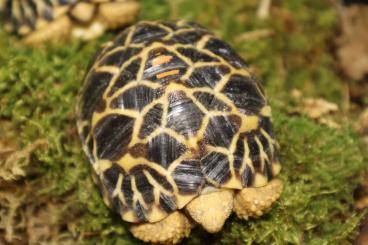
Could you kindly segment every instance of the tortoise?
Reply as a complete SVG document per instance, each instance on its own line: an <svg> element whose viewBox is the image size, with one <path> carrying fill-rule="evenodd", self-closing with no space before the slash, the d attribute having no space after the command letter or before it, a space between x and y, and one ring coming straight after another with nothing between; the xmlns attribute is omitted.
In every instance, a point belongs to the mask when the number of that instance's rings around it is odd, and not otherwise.
<svg viewBox="0 0 368 245"><path fill-rule="evenodd" d="M100 35L107 29L114 29L127 24L133 21L138 13L139 7L138 3L134 0L0 0L0 14L1 18L4 23L4 29L10 32L14 32L25 37L25 42L31 44L36 44L47 40L54 41L63 40L71 36L86 40L94 38Z"/></svg>
<svg viewBox="0 0 368 245"><path fill-rule="evenodd" d="M113 210L119 213L123 220L132 223L130 229L134 236L144 241L158 243L176 243L188 235L193 224L197 223L210 233L219 232L233 210L240 218L258 217L268 210L279 197L282 189L282 182L275 177L281 170L277 155L278 146L272 130L271 111L259 82L246 63L230 46L196 23L180 21L141 21L121 32L114 40L107 43L99 50L88 66L77 105L77 125L82 144L92 166L95 179L101 190L104 201Z"/></svg>

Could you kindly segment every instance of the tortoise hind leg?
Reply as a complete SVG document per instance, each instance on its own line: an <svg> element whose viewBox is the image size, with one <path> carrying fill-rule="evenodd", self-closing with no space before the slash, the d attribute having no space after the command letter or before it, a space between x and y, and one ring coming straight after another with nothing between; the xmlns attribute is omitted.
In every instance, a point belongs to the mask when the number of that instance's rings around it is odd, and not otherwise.
<svg viewBox="0 0 368 245"><path fill-rule="evenodd" d="M131 226L130 230L133 235L137 238L146 242L158 243L163 244L176 244L189 235L191 228L190 222L187 217L178 211L176 211L168 216L164 219L158 222L153 223L149 223L137 224Z"/></svg>
<svg viewBox="0 0 368 245"><path fill-rule="evenodd" d="M210 188L210 192L208 192L209 188L207 186L199 196L195 198L185 207L191 217L198 223L202 225L204 229L211 233L217 232L221 230L226 220L230 215L232 211L233 207L233 203L234 195L233 191L228 189L222 189Z"/></svg>
<svg viewBox="0 0 368 245"><path fill-rule="evenodd" d="M280 180L274 179L264 186L263 187L245 188L239 191L235 194L234 203L234 211L239 218L247 219L246 220L250 217L258 217L265 213L280 196L282 189L282 184Z"/></svg>

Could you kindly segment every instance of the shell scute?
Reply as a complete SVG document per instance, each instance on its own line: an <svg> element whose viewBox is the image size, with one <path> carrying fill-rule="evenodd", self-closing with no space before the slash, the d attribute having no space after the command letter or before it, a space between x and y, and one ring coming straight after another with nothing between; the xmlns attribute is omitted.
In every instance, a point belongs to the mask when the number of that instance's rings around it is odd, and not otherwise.
<svg viewBox="0 0 368 245"><path fill-rule="evenodd" d="M172 52L169 51L164 48L155 48L149 52L146 64L144 69L143 76L143 80L150 80L154 82L164 83L170 80L177 80L184 74L188 67L188 64Z"/></svg>
<svg viewBox="0 0 368 245"><path fill-rule="evenodd" d="M243 76L237 75L233 75L226 84L222 91L222 92L226 94L229 98L237 107L243 111L248 114L256 114L265 106L266 102L260 91L257 86L255 86L254 82L251 78Z"/></svg>
<svg viewBox="0 0 368 245"><path fill-rule="evenodd" d="M230 163L228 158L229 157L224 154L217 152L213 151L201 159L201 163L202 171L206 178L216 185L222 184L229 180L231 176L230 169Z"/></svg>
<svg viewBox="0 0 368 245"><path fill-rule="evenodd" d="M186 194L197 194L203 185L205 181L205 179L201 170L200 164L198 159L190 159L188 160L182 161L175 169L172 174L174 180L178 187L179 193Z"/></svg>
<svg viewBox="0 0 368 245"><path fill-rule="evenodd" d="M79 115L81 120L85 120L91 118L93 113L99 106L103 101L102 97L106 89L109 85L113 76L113 74L106 72L99 72L91 71L91 73L86 77L84 87L82 93L82 95L80 107L80 111Z"/></svg>
<svg viewBox="0 0 368 245"><path fill-rule="evenodd" d="M155 104L144 116L144 117L142 125L140 129L139 136L140 139L143 139L149 135L155 130L160 127L162 121L163 111L163 105L161 104Z"/></svg>
<svg viewBox="0 0 368 245"><path fill-rule="evenodd" d="M167 116L167 127L173 130L181 135L188 137L189 136L194 136L201 127L204 114L198 107L191 99L184 95L180 96L179 98L171 93L169 96L169 104Z"/></svg>
<svg viewBox="0 0 368 245"><path fill-rule="evenodd" d="M215 54L221 57L231 64L232 65L237 68L246 68L248 67L244 60L237 54L236 54L230 46L224 42L216 38L211 38L206 44L205 48L209 50Z"/></svg>
<svg viewBox="0 0 368 245"><path fill-rule="evenodd" d="M147 157L149 160L158 164L164 168L167 169L170 165L173 162L183 154L186 150L186 146L181 143L174 138L169 135L165 133L162 133L153 138L149 140L148 145L148 155Z"/></svg>
<svg viewBox="0 0 368 245"><path fill-rule="evenodd" d="M136 86L128 89L116 97L111 101L111 108L115 109L119 108L132 109L136 110L141 111L144 107L152 102L155 96L155 92L154 89L142 85L138 85Z"/></svg>
<svg viewBox="0 0 368 245"><path fill-rule="evenodd" d="M134 120L135 119L124 115L114 114L110 114L101 119L94 128L93 135L96 142L97 154L98 158L103 159L115 160L119 158L123 153L126 149L129 142L132 136Z"/></svg>
<svg viewBox="0 0 368 245"><path fill-rule="evenodd" d="M206 141L206 143L212 145L210 146L215 146L222 147L228 149L234 136L238 130L239 126L235 121L231 119L231 116L226 116L220 115L222 116L217 116L211 117L205 133L204 138Z"/></svg>
<svg viewBox="0 0 368 245"><path fill-rule="evenodd" d="M109 55L105 57L104 58L100 63L101 67L102 65L109 66L113 66L120 67L121 65L132 57L138 54L142 49L143 48L137 48L131 47L129 48L121 49L113 52Z"/></svg>
<svg viewBox="0 0 368 245"><path fill-rule="evenodd" d="M209 65L205 66L201 66L197 68L196 67L190 76L185 82L185 84L191 87L206 87L215 88L221 80L226 73L231 72L223 65Z"/></svg>
<svg viewBox="0 0 368 245"><path fill-rule="evenodd" d="M147 24L145 25L141 25L136 28L133 34L131 42L134 43L143 43L147 44L154 41L158 40L168 34L168 32L162 28L156 25L153 25Z"/></svg>
<svg viewBox="0 0 368 245"><path fill-rule="evenodd" d="M137 75L140 68L142 62L141 58L136 58L128 64L126 66L124 70L122 70L115 80L111 80L110 83L113 83L110 90L108 94L108 96L112 96L115 92L121 88L122 88L127 84L132 81L134 81L137 79Z"/></svg>

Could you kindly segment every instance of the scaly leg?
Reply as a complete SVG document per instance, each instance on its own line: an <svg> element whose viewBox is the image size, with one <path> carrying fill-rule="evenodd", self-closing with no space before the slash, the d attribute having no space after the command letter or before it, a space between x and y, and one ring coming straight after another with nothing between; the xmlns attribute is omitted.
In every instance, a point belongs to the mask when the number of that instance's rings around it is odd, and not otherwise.
<svg viewBox="0 0 368 245"><path fill-rule="evenodd" d="M276 179L271 181L265 186L261 187L245 188L241 190L235 194L234 203L234 211L239 218L247 219L246 220L250 217L256 217L260 216L268 210L272 205L280 196L282 189L282 184L280 180Z"/></svg>
<svg viewBox="0 0 368 245"><path fill-rule="evenodd" d="M191 217L198 223L202 225L204 229L211 233L217 232L221 230L226 220L230 215L232 211L233 207L234 194L232 190L224 189L218 189L212 188L212 191L206 193L206 189L197 197L194 199L185 207Z"/></svg>
<svg viewBox="0 0 368 245"><path fill-rule="evenodd" d="M187 217L178 211L176 211L168 216L164 219L158 222L152 223L147 223L132 225L131 230L132 234L137 238L146 242L165 244L176 244L189 235L191 228L190 222Z"/></svg>

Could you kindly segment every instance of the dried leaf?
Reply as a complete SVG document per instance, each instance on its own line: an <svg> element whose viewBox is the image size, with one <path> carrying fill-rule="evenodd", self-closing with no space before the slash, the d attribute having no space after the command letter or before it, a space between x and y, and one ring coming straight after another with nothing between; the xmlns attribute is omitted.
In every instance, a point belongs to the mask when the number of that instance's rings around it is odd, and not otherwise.
<svg viewBox="0 0 368 245"><path fill-rule="evenodd" d="M355 126L358 133L362 135L368 136L368 108L361 113L357 122Z"/></svg>
<svg viewBox="0 0 368 245"><path fill-rule="evenodd" d="M347 75L353 79L358 80L362 79L366 75L368 74L368 27L368 6L364 4L355 4L347 7L343 7L341 10L341 17L342 33L338 41L338 47L337 54L341 68L344 72Z"/></svg>
<svg viewBox="0 0 368 245"><path fill-rule="evenodd" d="M290 93L291 96L296 99L299 99L302 95L301 91L297 89L292 89Z"/></svg>
<svg viewBox="0 0 368 245"><path fill-rule="evenodd" d="M336 129L340 128L340 125L330 118L327 116L338 111L338 106L334 103L325 100L321 98L307 98L304 100L304 104L302 109L303 113L307 115L309 118L313 119L319 123L327 126L331 128L336 128Z"/></svg>
<svg viewBox="0 0 368 245"><path fill-rule="evenodd" d="M292 113L304 114L308 117L314 120L319 123L327 126L331 128L336 128L336 129L340 128L340 125L330 118L328 116L331 114L336 113L339 109L337 104L333 103L321 98L303 98L303 95L301 91L297 89L292 89L290 93L291 97L295 99L297 103L296 107L292 109Z"/></svg>
<svg viewBox="0 0 368 245"><path fill-rule="evenodd" d="M333 112L337 112L338 110L338 106L334 103L325 100L321 98L306 98L304 101L304 106L303 110L310 118L315 119L321 118L323 116Z"/></svg>
<svg viewBox="0 0 368 245"><path fill-rule="evenodd" d="M274 31L270 29L260 29L252 31L251 31L240 34L236 39L237 42L252 41L271 36L274 34Z"/></svg>
<svg viewBox="0 0 368 245"><path fill-rule="evenodd" d="M355 204L356 208L361 209L368 208L368 174L365 174L357 189L355 191L354 195L356 200Z"/></svg>
<svg viewBox="0 0 368 245"><path fill-rule="evenodd" d="M365 218L361 224L360 234L359 235L356 240L354 244L357 245L364 245L368 244L368 218Z"/></svg>

